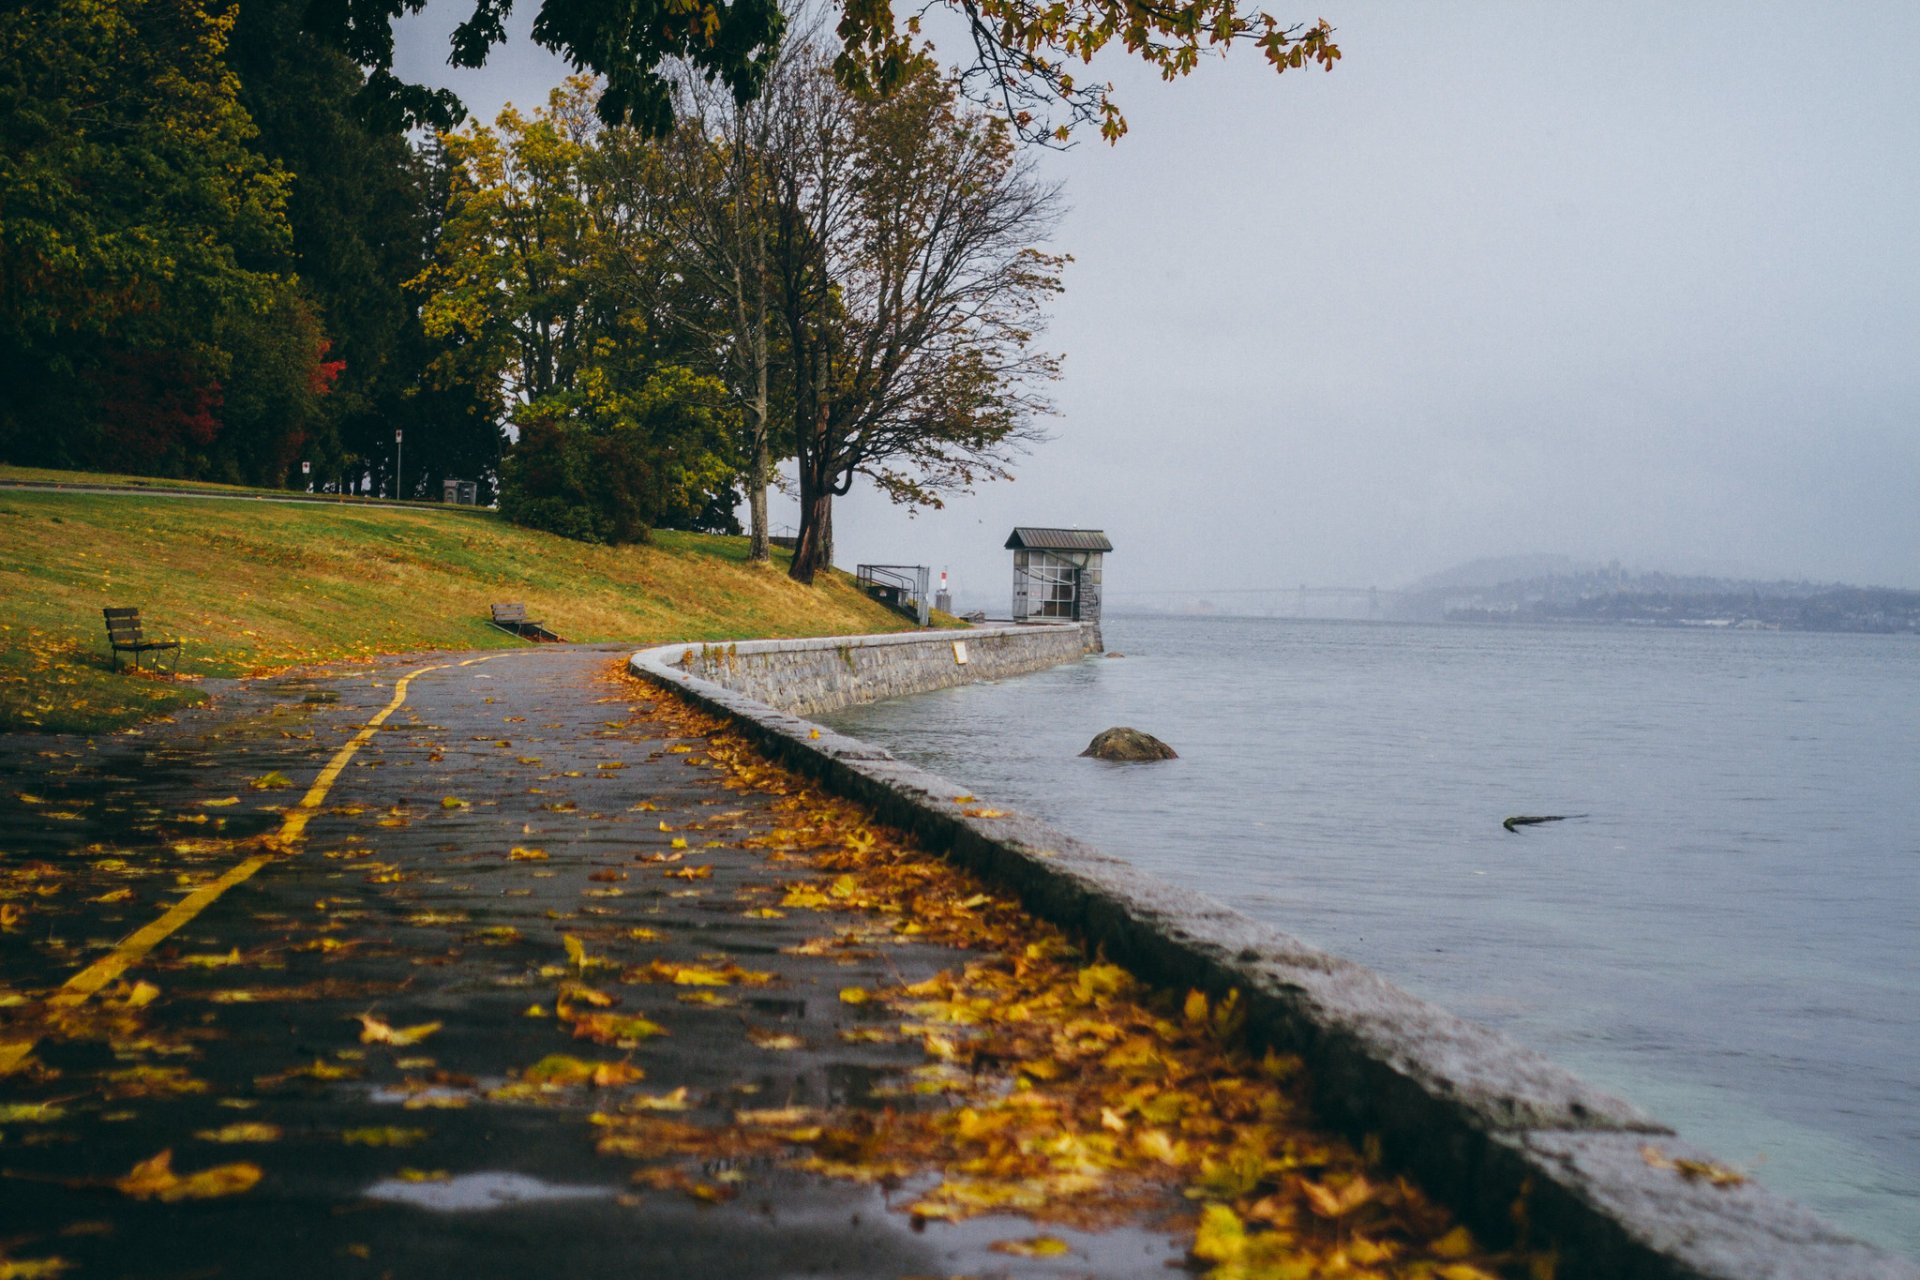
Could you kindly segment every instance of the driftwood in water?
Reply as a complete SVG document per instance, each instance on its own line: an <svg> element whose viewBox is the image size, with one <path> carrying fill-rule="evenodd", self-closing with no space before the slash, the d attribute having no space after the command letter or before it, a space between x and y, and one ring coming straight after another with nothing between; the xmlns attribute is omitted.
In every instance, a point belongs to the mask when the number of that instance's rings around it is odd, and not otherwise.
<svg viewBox="0 0 1920 1280"><path fill-rule="evenodd" d="M1585 817L1584 813L1575 815L1517 815L1506 818L1502 825L1509 832L1517 832L1519 827L1563 821L1569 818Z"/></svg>

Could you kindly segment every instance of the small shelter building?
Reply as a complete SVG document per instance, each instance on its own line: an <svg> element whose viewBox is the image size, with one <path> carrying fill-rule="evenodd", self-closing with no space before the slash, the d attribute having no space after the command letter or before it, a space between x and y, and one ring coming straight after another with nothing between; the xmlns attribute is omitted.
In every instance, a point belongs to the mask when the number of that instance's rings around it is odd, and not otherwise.
<svg viewBox="0 0 1920 1280"><path fill-rule="evenodd" d="M1114 547L1101 530L1015 527L1005 545L1014 552L1014 584L1012 616L1015 622L1042 621L1080 621L1098 626L1100 620L1103 555Z"/></svg>

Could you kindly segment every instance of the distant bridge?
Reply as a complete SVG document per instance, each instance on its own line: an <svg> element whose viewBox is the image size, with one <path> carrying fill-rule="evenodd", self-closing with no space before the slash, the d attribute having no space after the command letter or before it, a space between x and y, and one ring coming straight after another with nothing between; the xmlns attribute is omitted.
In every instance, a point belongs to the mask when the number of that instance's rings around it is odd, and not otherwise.
<svg viewBox="0 0 1920 1280"><path fill-rule="evenodd" d="M1231 607L1222 611L1257 613L1276 616L1377 618L1392 610L1409 593L1376 587L1316 586L1304 584L1293 586L1205 588L1182 588L1107 590L1107 601L1114 606L1135 602L1159 609L1183 612L1196 611L1217 601Z"/></svg>

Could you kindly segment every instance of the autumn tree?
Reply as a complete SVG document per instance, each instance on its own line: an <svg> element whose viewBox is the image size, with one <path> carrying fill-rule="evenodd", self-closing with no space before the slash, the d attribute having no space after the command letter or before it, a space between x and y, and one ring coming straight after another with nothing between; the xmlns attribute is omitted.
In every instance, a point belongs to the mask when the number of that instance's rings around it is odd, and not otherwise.
<svg viewBox="0 0 1920 1280"><path fill-rule="evenodd" d="M689 287L672 319L688 337L687 355L726 386L743 422L741 483L749 510L749 559L763 563L771 558L766 494L775 463L775 364L779 338L770 255L776 220L777 157L774 146L784 97L777 91L744 102L696 75L684 75L679 85L680 124L657 142L629 129L612 130L612 166L621 171L665 167L671 189L660 202L668 233L674 245L677 274Z"/></svg>
<svg viewBox="0 0 1920 1280"><path fill-rule="evenodd" d="M805 583L832 561L832 502L863 475L898 503L938 506L944 493L999 476L1047 407L1042 385L1057 375L1056 360L1033 345L1065 260L1034 247L1051 230L1058 209L1054 191L1036 180L1004 121L964 105L953 82L924 61L892 95L878 102L854 97L820 69L793 75L778 112L777 218L772 258L786 345L791 431L802 521L790 574Z"/></svg>
<svg viewBox="0 0 1920 1280"><path fill-rule="evenodd" d="M554 92L546 108L528 117L508 107L492 128L476 125L442 136L453 168L445 221L433 264L415 280L427 332L444 343L435 376L472 389L518 437L502 466L501 510L510 518L564 535L611 542L635 540L657 523L696 523L737 470L724 388L677 360L663 317L672 271L659 229L658 178L609 165L591 82L579 77Z"/></svg>

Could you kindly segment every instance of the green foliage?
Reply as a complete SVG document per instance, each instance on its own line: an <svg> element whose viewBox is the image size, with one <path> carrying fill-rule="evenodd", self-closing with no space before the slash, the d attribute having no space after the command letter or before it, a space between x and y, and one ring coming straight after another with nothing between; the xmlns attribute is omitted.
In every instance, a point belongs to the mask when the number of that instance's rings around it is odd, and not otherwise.
<svg viewBox="0 0 1920 1280"><path fill-rule="evenodd" d="M11 461L50 464L112 457L125 469L255 480L277 479L286 448L310 426L329 383L322 329L291 274L287 172L257 153L254 130L224 59L234 15L198 0L32 0L0 10L0 374L13 391L0 406L0 453Z"/></svg>
<svg viewBox="0 0 1920 1280"><path fill-rule="evenodd" d="M653 133L663 132L673 120L671 85L657 68L682 59L701 76L718 80L743 100L759 89L786 22L777 0L544 0L533 25L534 41L566 58L576 68L603 78L608 89L598 108L609 123L631 123ZM394 19L424 9L427 0L314 0L308 12L311 28L371 70L368 98L389 118L449 127L465 114L451 94L404 83L392 74ZM453 31L450 63L464 68L483 65L492 47L503 42L511 0L474 0L471 15Z"/></svg>
<svg viewBox="0 0 1920 1280"><path fill-rule="evenodd" d="M1170 81L1193 71L1203 57L1237 43L1254 45L1277 73L1314 64L1329 70L1341 55L1328 22L1288 23L1238 0L1177 0L1149 5L1136 0L943 0L967 33L972 57L963 68L961 91L976 103L1000 112L1024 139L1065 141L1075 125L1095 125L1110 142L1127 130L1105 80L1076 77L1074 69L1114 43ZM670 128L676 110L670 84L658 68L683 59L698 78L719 82L742 103L761 91L771 71L785 23L777 0L544 0L533 25L533 38L581 70L604 77L608 89L597 105L603 120L659 136ZM393 75L393 21L423 8L427 0L314 0L309 17L312 28L372 71L368 95L392 118L450 126L464 114L451 94L404 83ZM891 0L838 0L836 76L849 91L886 96L908 82L923 59L922 18L933 5L915 7L902 22ZM475 68L506 38L505 19L512 0L475 0L471 16L452 34L452 65Z"/></svg>
<svg viewBox="0 0 1920 1280"><path fill-rule="evenodd" d="M583 541L617 544L645 541L653 526L689 527L714 517L708 509L715 490L725 490L734 470L726 454L729 414L718 406L724 393L718 385L676 366L666 366L633 391L620 389L601 369L590 370L579 389L546 396L530 409L519 440L502 466L501 515L515 523Z"/></svg>
<svg viewBox="0 0 1920 1280"><path fill-rule="evenodd" d="M609 139L594 117L592 84L576 79L554 92L547 107L529 117L508 108L491 128L475 125L442 138L454 168L445 221L433 263L415 279L427 332L445 344L435 369L443 384L465 386L515 425L520 437L502 465L501 512L518 523L589 541L619 543L642 540L651 526L710 520L714 494L728 492L740 465L733 443L738 415L720 382L692 373L678 357L671 325L650 323L656 283L675 274L656 221L661 187L635 166L609 164Z"/></svg>
<svg viewBox="0 0 1920 1280"><path fill-rule="evenodd" d="M370 123L360 105L364 76L348 58L302 31L305 0L248 0L241 6L227 58L239 81L240 99L259 129L258 148L294 175L286 207L300 282L325 328L328 363L337 374L298 456L314 463L314 479L327 483L367 475L377 492L390 492L393 429L405 429L408 491L436 495L445 476L486 481L498 462L500 441L496 425L463 394L429 388L423 372L438 350L423 330L403 284L427 266L444 202L445 165L436 148L418 154L398 130ZM298 481L297 467L283 475Z"/></svg>

